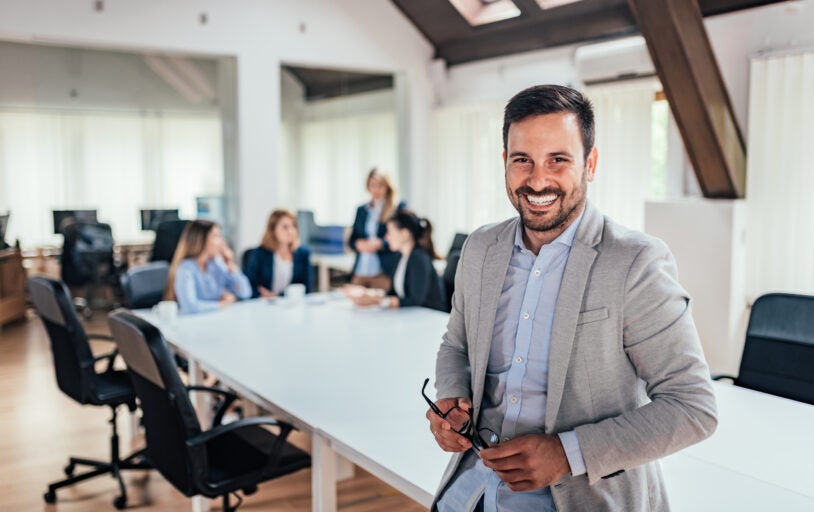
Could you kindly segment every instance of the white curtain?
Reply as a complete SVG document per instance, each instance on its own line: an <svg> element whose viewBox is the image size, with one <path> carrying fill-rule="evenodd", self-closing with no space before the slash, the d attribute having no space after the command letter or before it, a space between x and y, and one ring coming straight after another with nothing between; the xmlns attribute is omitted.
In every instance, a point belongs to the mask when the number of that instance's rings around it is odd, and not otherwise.
<svg viewBox="0 0 814 512"><path fill-rule="evenodd" d="M11 211L11 219L6 241L19 239L24 247L59 243L59 237L53 234L51 209L97 209L99 221L111 223L116 241L129 241L145 238L140 228L139 208L179 208L183 218L194 218L196 211L195 196L221 194L223 189L222 137L219 118L215 115L202 115L0 110L0 212Z"/></svg>
<svg viewBox="0 0 814 512"><path fill-rule="evenodd" d="M433 113L432 128L432 167L426 178L428 184L425 188L427 211L418 213L429 218L434 226L434 241L439 253L446 254L456 232L468 233L482 225L497 222L516 215L505 191L504 169L502 159L502 138L503 104L488 104L473 106L456 106L440 108Z"/></svg>
<svg viewBox="0 0 814 512"><path fill-rule="evenodd" d="M784 291L814 294L814 202L811 197L814 186L814 153L810 150L814 137L814 52L754 59L751 64L746 202L747 214L747 286L750 299L771 291Z"/></svg>
<svg viewBox="0 0 814 512"><path fill-rule="evenodd" d="M319 224L348 225L352 223L355 209L368 198L365 179L371 168L376 167L386 172L392 179L394 186L398 184L398 157L396 120L394 112L378 112L303 122L299 127L283 125L283 140L297 138L290 130L299 128L299 164L301 168L301 176L287 181L294 190L289 195L297 207L314 211ZM291 166L290 155L283 155L290 174ZM288 203L283 196L283 204Z"/></svg>
<svg viewBox="0 0 814 512"><path fill-rule="evenodd" d="M652 161L651 150L651 113L656 85L651 81L645 81L591 88L586 92L593 103L595 111L596 135L595 143L599 156L596 176L594 182L588 186L590 200L605 214L629 228L643 230L645 203L649 196Z"/></svg>

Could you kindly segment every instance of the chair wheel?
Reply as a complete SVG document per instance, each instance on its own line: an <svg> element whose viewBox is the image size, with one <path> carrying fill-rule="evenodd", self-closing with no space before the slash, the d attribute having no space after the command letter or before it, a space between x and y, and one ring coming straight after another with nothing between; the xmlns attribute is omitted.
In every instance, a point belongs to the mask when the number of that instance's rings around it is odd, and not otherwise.
<svg viewBox="0 0 814 512"><path fill-rule="evenodd" d="M121 510L125 509L127 506L127 498L123 496L118 496L113 500L113 504L116 509Z"/></svg>
<svg viewBox="0 0 814 512"><path fill-rule="evenodd" d="M43 496L45 502L49 504L54 504L56 501L56 495L54 491L47 491Z"/></svg>
<svg viewBox="0 0 814 512"><path fill-rule="evenodd" d="M72 477L74 473L75 469L75 465L73 464L69 464L65 466L64 471L64 472L68 477Z"/></svg>

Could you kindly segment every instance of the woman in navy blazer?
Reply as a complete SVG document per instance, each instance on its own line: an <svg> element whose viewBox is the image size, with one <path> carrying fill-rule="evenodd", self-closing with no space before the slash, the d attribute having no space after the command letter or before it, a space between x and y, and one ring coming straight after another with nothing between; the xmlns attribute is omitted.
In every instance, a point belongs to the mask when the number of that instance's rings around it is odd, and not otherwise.
<svg viewBox="0 0 814 512"><path fill-rule="evenodd" d="M449 312L443 291L441 280L432 263L432 259L439 259L432 242L432 227L428 219L420 218L408 210L398 210L386 224L387 231L385 236L390 246L398 257L391 279L392 285L385 296L370 293L350 295L357 305L379 305L383 308L392 308L418 306Z"/></svg>
<svg viewBox="0 0 814 512"><path fill-rule="evenodd" d="M384 238L386 230L386 221L398 210L404 208L405 202L397 202L395 189L386 174L375 168L368 173L366 187L372 198L369 202L358 207L348 244L357 255L353 269L351 283L367 287L386 289L390 288L389 275L393 272L399 256L391 250Z"/></svg>
<svg viewBox="0 0 814 512"><path fill-rule="evenodd" d="M280 295L290 283L304 284L308 293L313 288L313 272L310 263L310 251L306 246L299 246L297 221L295 215L288 210L278 209L270 214L265 232L260 246L250 250L245 259L245 272L251 284L254 297L272 297Z"/></svg>

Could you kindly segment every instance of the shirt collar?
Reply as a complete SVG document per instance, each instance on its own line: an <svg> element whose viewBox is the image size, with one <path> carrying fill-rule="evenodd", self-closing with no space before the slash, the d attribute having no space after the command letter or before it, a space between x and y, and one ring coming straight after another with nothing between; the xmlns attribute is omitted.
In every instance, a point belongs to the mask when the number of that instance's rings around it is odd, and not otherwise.
<svg viewBox="0 0 814 512"><path fill-rule="evenodd" d="M558 243L566 246L571 247L577 230L585 213L585 205L580 214L568 227L565 231L564 231L548 245ZM515 236L514 245L521 250L529 250L525 245L523 238L523 224L521 219L517 224Z"/></svg>

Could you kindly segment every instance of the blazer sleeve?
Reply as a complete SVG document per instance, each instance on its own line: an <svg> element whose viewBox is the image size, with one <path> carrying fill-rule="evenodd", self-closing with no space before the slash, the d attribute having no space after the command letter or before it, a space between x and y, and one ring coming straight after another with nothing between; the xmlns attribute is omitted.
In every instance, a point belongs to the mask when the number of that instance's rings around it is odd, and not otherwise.
<svg viewBox="0 0 814 512"><path fill-rule="evenodd" d="M464 275L467 271L466 264L471 257L468 248L471 237L464 242L455 276L455 292L452 298L450 316L436 358L436 399L466 397L471 398L471 368L469 360L469 343L465 320L465 306L467 294L470 292L465 284L467 280ZM470 293L480 293L476 288ZM476 254L474 260L478 259Z"/></svg>
<svg viewBox="0 0 814 512"><path fill-rule="evenodd" d="M304 284L306 288L306 293L310 293L313 291L314 283L314 275L313 268L310 262L310 249L304 246L300 246L296 251L294 257L294 266L292 280L295 283Z"/></svg>
<svg viewBox="0 0 814 512"><path fill-rule="evenodd" d="M259 297L259 287L262 279L260 270L261 264L260 266L259 248L251 249L247 257L247 262L246 267L244 270L251 286L253 298Z"/></svg>
<svg viewBox="0 0 814 512"><path fill-rule="evenodd" d="M405 272L405 277L404 290L405 294L404 298L400 299L400 307L423 306L432 286L435 282L430 272L435 272L430 258L421 248L415 248L412 252L408 260Z"/></svg>
<svg viewBox="0 0 814 512"><path fill-rule="evenodd" d="M707 366L704 359L698 334L691 316L690 298L678 283L676 265L666 245L660 242L648 244L640 250L629 270L625 285L623 333L622 346L638 377L644 381L650 402L620 415L575 428L591 485L600 479L663 457L710 436L717 426L715 398Z"/></svg>
<svg viewBox="0 0 814 512"><path fill-rule="evenodd" d="M364 205L358 207L356 213L348 244L351 250L358 253L355 247L355 242L361 238L366 238L365 227L367 212Z"/></svg>

